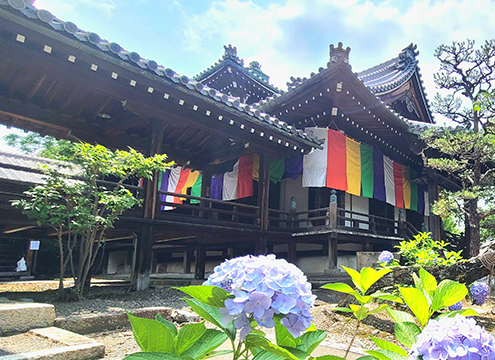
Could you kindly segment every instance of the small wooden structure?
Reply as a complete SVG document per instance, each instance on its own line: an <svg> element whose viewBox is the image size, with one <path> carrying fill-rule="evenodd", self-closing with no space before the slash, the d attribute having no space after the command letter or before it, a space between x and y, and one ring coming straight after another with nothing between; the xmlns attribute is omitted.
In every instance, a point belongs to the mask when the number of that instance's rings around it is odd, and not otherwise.
<svg viewBox="0 0 495 360"><path fill-rule="evenodd" d="M191 79L91 33L20 0L0 0L0 123L72 140L98 143L114 149L132 147L148 155L164 152L184 168L201 171L203 178L200 196L158 190L157 178L133 189L144 197L144 207L125 214L107 242L107 252L120 251L126 265L133 268L133 284L137 290L148 287L150 271L158 270L161 264L181 264L165 270L191 272L193 263L196 278L204 278L207 261L217 263L225 258L241 254L275 252L293 261L314 256L322 258L323 266L304 265L314 272L337 268L337 252L389 248L421 227L439 234L440 223L437 217L420 215L407 209L405 216L398 217L399 209L388 210L386 204L377 204L381 212L363 211L348 205L356 198L340 191L330 202L331 188L306 188L284 179L280 184L270 183L269 165L273 160L308 154L322 148L322 141L312 133L303 131L307 126L334 127L347 135L380 149L386 155L416 169L418 174L416 181L427 185L431 202L436 198L437 185L445 179L423 170L418 151L421 147L416 127L431 126L432 119L419 76L415 47L409 46L395 59L359 74L352 73L349 63L349 48L330 46L330 63L307 79L293 79L286 94L269 84L269 78L255 61L245 68L234 47L226 46L224 58L213 67ZM259 155L259 174L251 197L232 201L211 199L211 175L232 171L233 162L243 155ZM1 197L0 237L9 238L13 231L24 238L50 236L11 209L7 202L26 185L19 182ZM33 172L32 168L20 165L15 170ZM291 207L291 197L297 198L297 207ZM161 211L163 206L173 207L173 211ZM165 195L181 201L163 200ZM0 168L13 166L0 163Z"/></svg>

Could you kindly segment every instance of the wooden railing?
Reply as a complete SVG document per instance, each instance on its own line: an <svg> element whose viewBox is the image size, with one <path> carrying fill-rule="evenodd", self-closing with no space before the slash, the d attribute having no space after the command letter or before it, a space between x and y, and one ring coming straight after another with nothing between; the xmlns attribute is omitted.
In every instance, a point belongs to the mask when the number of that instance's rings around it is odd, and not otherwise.
<svg viewBox="0 0 495 360"><path fill-rule="evenodd" d="M279 231L306 231L335 228L367 233L400 237L410 238L419 232L408 222L339 208L333 203L329 207L304 211L283 211L269 208L269 225L268 230ZM260 229L260 207L234 202L221 201L213 199L163 191L158 191L157 212L157 218L167 218L185 222L189 221L194 222L256 229Z"/></svg>

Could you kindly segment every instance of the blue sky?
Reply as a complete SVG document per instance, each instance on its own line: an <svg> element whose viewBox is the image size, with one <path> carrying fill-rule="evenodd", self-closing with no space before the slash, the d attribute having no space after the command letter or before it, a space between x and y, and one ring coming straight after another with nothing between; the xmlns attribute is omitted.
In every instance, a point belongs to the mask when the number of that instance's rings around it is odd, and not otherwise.
<svg viewBox="0 0 495 360"><path fill-rule="evenodd" d="M259 61L263 71L269 75L271 83L285 90L290 76L307 76L328 62L329 45L342 41L345 47L351 47L350 62L354 71L361 71L394 57L411 42L418 45L420 66L429 98L433 99L436 90L433 81L433 74L438 68L438 62L433 56L434 48L443 43L450 43L454 40L474 39L479 43L495 36L495 0L379 0L373 1L351 0L241 0L35 0L35 6L49 11L60 19L73 22L84 30L98 33L103 38L118 43L128 50L136 51L143 57L151 59L182 74L193 76L210 66L223 55L223 45L231 44L237 47L239 57L243 58L246 64L254 60Z"/></svg>

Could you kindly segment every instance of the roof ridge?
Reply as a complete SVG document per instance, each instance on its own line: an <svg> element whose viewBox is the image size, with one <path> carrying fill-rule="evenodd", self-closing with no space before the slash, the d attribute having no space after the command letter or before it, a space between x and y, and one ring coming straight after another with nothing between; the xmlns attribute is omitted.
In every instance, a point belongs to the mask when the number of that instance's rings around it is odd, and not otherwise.
<svg viewBox="0 0 495 360"><path fill-rule="evenodd" d="M78 26L71 22L67 22L59 19L46 10L38 9L33 5L28 4L23 0L10 0L7 2L0 0L0 7L10 7L9 11L15 10L30 19L40 21L56 31L69 37L73 37L77 40L89 46L98 48L100 51L110 53L114 56L118 56L121 60L126 61L144 70L152 72L162 78L167 78L176 84L187 88L203 96L212 98L219 103L223 103L244 113L251 117L266 123L277 130L310 141L319 146L320 140L315 136L311 136L296 128L272 116L261 111L255 107L241 102L239 98L236 98L223 93L186 76L178 74L173 70L158 64L156 61L142 58L137 52L131 52L123 48L118 44L101 38L98 34L82 30ZM280 96L277 92L272 97Z"/></svg>

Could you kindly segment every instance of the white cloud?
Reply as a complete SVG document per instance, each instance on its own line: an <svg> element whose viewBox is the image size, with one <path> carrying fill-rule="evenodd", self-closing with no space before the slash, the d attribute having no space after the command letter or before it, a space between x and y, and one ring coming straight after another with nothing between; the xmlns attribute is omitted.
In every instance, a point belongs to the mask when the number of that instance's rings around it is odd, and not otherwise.
<svg viewBox="0 0 495 360"><path fill-rule="evenodd" d="M289 0L283 5L260 5L251 1L229 0L212 1L210 8L205 13L187 15L187 9L183 9L183 30L188 49L198 53L211 51L214 42L213 50L220 54L220 43L237 45L239 56L249 60L258 60L275 85L283 87L290 76L306 76L311 72L315 72L328 61L328 45L343 41L345 46L351 46L350 63L356 71L363 70L394 57L411 42L416 43L420 52L420 65L430 99L434 96L433 74L438 68L438 62L433 56L434 49L441 44L473 37L479 43L495 35L495 22L491 21L495 10L495 2L488 0L418 0L409 2L387 1L377 2L357 0L317 0L305 1Z"/></svg>
<svg viewBox="0 0 495 360"><path fill-rule="evenodd" d="M54 13L54 15L62 19L66 18L72 14L76 11L81 8L85 8L102 12L106 17L110 17L117 6L116 2L113 0L35 0L34 4L37 8L42 9L46 9Z"/></svg>

